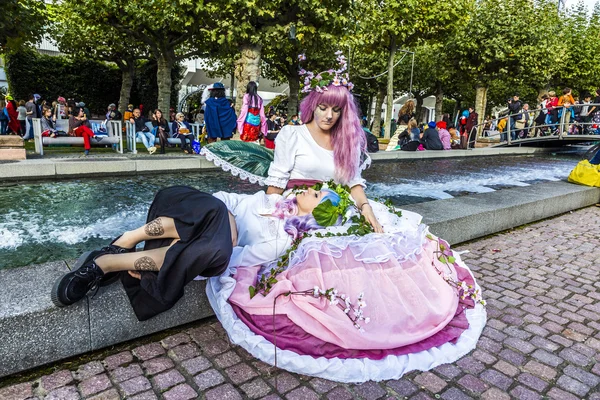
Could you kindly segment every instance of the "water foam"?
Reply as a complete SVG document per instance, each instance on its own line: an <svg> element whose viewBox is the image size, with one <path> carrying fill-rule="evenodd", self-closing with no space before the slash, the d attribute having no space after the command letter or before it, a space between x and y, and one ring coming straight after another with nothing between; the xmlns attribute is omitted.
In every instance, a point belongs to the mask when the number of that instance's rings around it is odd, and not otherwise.
<svg viewBox="0 0 600 400"><path fill-rule="evenodd" d="M485 193L495 191L494 186L529 186L528 181L556 181L566 178L573 167L570 163L559 164L537 168L530 165L525 168L521 166L502 166L495 171L475 172L469 172L462 175L459 169L456 175L449 175L441 176L431 175L430 179L407 180L401 178L399 183L374 183L368 185L368 194L381 197L400 196L409 196L438 199L454 198L449 192Z"/></svg>

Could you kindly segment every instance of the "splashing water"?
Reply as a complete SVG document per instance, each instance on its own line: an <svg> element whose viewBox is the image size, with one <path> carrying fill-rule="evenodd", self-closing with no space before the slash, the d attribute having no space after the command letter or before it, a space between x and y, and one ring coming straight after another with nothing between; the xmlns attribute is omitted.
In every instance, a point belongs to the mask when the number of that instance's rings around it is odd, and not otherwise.
<svg viewBox="0 0 600 400"><path fill-rule="evenodd" d="M0 269L58 260L75 258L84 251L104 245L123 232L140 226L146 221L146 214L155 192L161 188L174 185L188 185L210 193L222 190L243 193L254 193L262 188L222 172L202 172L113 178L109 179L87 179L23 184L1 187L0 196ZM505 157L404 161L375 164L362 175L368 182L367 195L374 197L390 197L398 205L448 198L467 193L483 193L510 186L524 186L540 181L565 179L578 160L574 158L545 156L547 157Z"/></svg>

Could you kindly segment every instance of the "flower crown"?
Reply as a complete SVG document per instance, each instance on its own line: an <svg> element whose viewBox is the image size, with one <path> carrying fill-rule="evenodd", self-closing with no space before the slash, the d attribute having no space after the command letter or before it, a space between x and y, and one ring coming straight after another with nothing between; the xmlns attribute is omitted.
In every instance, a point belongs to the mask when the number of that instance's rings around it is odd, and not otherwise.
<svg viewBox="0 0 600 400"><path fill-rule="evenodd" d="M349 76L347 72L345 72L347 68L347 63L346 58L341 51L335 51L339 65L339 70L330 69L319 73L315 75L313 72L302 69L298 72L300 76L304 76L304 80L301 92L303 93L307 93L313 90L322 93L327 90L327 87L331 84L335 86L344 86L348 88L348 90L352 90L354 86L349 80ZM300 54L298 58L300 62L306 60L305 54Z"/></svg>

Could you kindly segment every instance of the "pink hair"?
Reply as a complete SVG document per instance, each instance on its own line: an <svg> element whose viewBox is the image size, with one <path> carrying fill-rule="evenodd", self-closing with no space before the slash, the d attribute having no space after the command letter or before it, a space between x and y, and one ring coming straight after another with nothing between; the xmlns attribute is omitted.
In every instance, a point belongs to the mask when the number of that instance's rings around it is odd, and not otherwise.
<svg viewBox="0 0 600 400"><path fill-rule="evenodd" d="M359 172L361 155L366 149L366 138L360 122L357 104L353 96L346 87L329 85L323 93L312 91L300 104L301 117L305 124L313 120L315 110L320 103L341 108L341 116L331 130L336 179L340 184L348 184Z"/></svg>

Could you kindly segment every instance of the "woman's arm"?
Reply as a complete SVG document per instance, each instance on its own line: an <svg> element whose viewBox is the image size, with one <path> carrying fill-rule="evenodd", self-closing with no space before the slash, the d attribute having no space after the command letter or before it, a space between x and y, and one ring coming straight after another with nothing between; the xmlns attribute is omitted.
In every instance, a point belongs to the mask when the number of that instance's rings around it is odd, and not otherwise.
<svg viewBox="0 0 600 400"><path fill-rule="evenodd" d="M272 186L268 186L266 193L267 195L272 194L282 194L284 191L284 189L278 187Z"/></svg>
<svg viewBox="0 0 600 400"><path fill-rule="evenodd" d="M354 200L361 213L365 218L371 225L376 233L383 233L383 229L373 212L372 208L368 201L362 185L354 185L351 189L351 195Z"/></svg>

